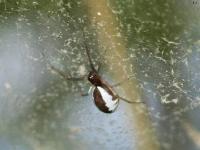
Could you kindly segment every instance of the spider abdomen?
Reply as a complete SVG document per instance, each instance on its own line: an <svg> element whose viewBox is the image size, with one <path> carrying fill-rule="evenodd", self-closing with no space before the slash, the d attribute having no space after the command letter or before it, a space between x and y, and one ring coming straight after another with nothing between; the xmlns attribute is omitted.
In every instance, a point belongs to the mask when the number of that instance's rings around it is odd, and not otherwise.
<svg viewBox="0 0 200 150"><path fill-rule="evenodd" d="M115 111L119 103L119 99L116 97L112 91L108 91L107 89L100 86L96 86L93 92L93 96L95 105L100 109L98 110L100 110L106 113L111 113Z"/></svg>

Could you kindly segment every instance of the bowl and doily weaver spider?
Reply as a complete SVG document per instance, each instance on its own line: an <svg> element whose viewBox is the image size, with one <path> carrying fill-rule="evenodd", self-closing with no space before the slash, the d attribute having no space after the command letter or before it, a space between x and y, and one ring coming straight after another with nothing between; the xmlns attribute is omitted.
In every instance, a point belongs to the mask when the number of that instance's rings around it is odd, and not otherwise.
<svg viewBox="0 0 200 150"><path fill-rule="evenodd" d="M120 82L113 85L111 85L106 81L103 79L99 73L101 67L101 63L99 63L98 67L96 70L92 61L89 49L84 39L84 47L88 60L89 60L90 68L89 74L87 76L88 81L92 84L92 86L87 93L83 94L85 93L80 94L83 96L87 96L92 90L92 95L94 103L100 111L104 112L105 113L110 113L114 112L117 108L119 104L119 100L122 100L128 103L142 103L144 102L138 101L131 101L123 97L122 97L115 92L114 87L121 85L121 84L127 80L128 80L132 77L130 77ZM79 77L73 77L69 76L64 72L53 66L54 65L49 64L51 69L63 78L68 81L70 80L73 81L81 81L85 79L85 76ZM85 39L85 36L83 32L83 36Z"/></svg>

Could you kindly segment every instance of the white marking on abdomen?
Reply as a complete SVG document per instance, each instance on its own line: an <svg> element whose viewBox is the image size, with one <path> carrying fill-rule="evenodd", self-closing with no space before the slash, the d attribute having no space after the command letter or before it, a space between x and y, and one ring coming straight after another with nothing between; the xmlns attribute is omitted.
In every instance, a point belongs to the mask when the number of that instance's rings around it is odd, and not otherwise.
<svg viewBox="0 0 200 150"><path fill-rule="evenodd" d="M97 86L97 87L101 94L102 98L104 101L109 110L110 111L111 111L115 110L118 105L118 99L113 100L112 98L113 98L106 90L99 86Z"/></svg>

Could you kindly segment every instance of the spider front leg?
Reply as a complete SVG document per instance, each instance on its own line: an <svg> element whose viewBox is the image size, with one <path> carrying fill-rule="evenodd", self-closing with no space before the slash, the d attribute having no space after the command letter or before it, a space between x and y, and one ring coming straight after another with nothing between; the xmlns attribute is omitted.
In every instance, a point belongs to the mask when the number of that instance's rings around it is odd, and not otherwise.
<svg viewBox="0 0 200 150"><path fill-rule="evenodd" d="M85 79L86 75L85 75L81 77L73 77L69 76L71 77L68 76L62 71L51 65L50 64L50 69L57 73L59 75L66 80L77 81L83 81ZM92 87L90 87L87 93L84 93L79 87L79 91L81 95L82 96L88 96L92 89Z"/></svg>
<svg viewBox="0 0 200 150"><path fill-rule="evenodd" d="M102 66L102 62L99 62L97 70L98 74L100 71ZM103 56L105 56L107 51L107 49L103 52Z"/></svg>
<svg viewBox="0 0 200 150"><path fill-rule="evenodd" d="M85 75L81 77L73 77L69 76L65 73L62 71L51 65L50 64L50 69L57 73L59 75L66 80L77 81L81 81L85 79Z"/></svg>

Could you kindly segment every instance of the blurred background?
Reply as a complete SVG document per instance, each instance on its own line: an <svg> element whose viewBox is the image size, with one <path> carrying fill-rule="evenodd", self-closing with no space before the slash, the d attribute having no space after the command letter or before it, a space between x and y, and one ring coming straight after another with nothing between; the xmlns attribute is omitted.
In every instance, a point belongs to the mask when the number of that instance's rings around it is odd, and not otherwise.
<svg viewBox="0 0 200 150"><path fill-rule="evenodd" d="M0 0L0 150L93 150L122 150L196 150L200 149L200 64L200 0L114 0L103 0L99 1L85 0ZM131 76L131 80L127 80L120 86L115 88L118 94L131 100L136 101L141 100L146 104L128 104L121 101L117 111L111 114L102 113L94 105L91 94L85 97L81 96L80 91L87 92L90 86L86 78L82 81L67 81L54 72L49 67L49 63L70 76L79 77L87 74L91 70L85 51L85 42L89 48L92 59L96 67L100 62L102 66L100 75L112 85Z"/></svg>

